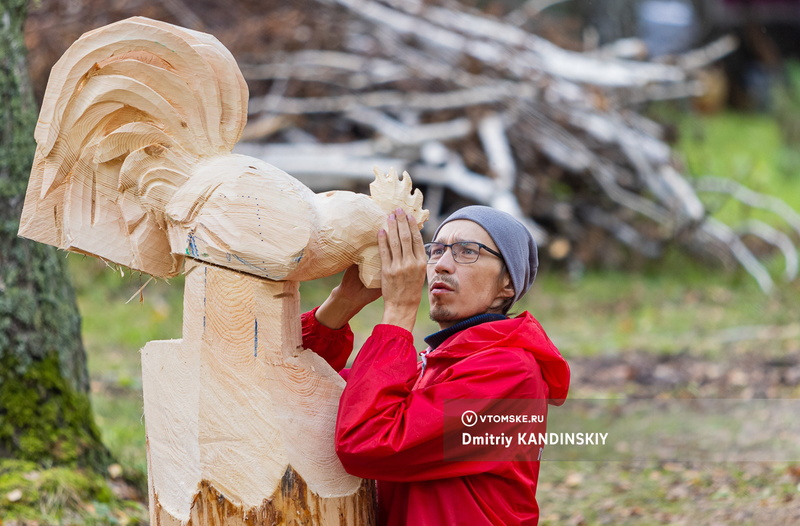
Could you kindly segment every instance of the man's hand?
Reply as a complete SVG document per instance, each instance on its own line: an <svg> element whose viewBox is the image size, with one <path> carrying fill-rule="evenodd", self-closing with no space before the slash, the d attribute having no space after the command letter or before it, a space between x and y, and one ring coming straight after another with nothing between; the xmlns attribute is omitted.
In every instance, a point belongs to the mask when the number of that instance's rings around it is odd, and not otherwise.
<svg viewBox="0 0 800 526"><path fill-rule="evenodd" d="M421 235L414 217L406 215L403 209L399 209L388 217L388 229L378 231L378 241L381 259L381 278L384 301L384 312L382 323L395 325L412 331L422 295L422 288L426 274L427 260Z"/></svg>
<svg viewBox="0 0 800 526"><path fill-rule="evenodd" d="M338 329L342 327L368 304L374 301L381 296L381 288L366 288L359 278L359 270L357 265L351 265L344 273L341 283L333 289L328 297L316 311L315 316L319 322L329 328Z"/></svg>

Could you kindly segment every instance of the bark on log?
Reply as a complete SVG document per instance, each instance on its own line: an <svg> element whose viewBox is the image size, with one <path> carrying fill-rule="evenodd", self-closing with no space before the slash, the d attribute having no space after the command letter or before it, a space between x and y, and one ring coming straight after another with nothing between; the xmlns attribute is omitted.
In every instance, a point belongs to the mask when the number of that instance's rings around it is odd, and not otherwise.
<svg viewBox="0 0 800 526"><path fill-rule="evenodd" d="M19 219L35 146L33 138L37 109L28 75L22 31L27 5L25 0L4 0L0 5L0 18L4 21L0 35L0 115L4 127L0 137L0 457L32 461L46 465L82 465L103 474L112 457L104 446L91 409L86 356L80 334L80 316L64 258L55 249L16 237Z"/></svg>

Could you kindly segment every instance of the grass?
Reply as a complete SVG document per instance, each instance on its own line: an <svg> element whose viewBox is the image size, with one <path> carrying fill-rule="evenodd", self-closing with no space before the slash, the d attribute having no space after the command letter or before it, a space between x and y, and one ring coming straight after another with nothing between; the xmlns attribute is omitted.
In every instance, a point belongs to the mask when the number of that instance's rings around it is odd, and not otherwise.
<svg viewBox="0 0 800 526"><path fill-rule="evenodd" d="M540 525L547 526L568 524L591 525L605 524L616 525L705 525L726 524L757 525L766 524L775 525L794 524L798 513L798 492L796 479L786 464L756 463L735 464L677 463L543 462L537 499L542 511Z"/></svg>
<svg viewBox="0 0 800 526"><path fill-rule="evenodd" d="M601 355L623 355L631 350L674 354L687 350L694 355L725 360L732 347L725 343L724 334L741 326L787 327L797 323L799 284L789 285L766 297L754 283L740 275L714 272L676 256L674 260L636 274L624 272L589 272L577 281L543 270L532 291L516 308L531 310L568 359ZM172 283L152 282L131 303L124 303L141 287L139 278L119 274L92 259L70 256L70 264L78 289L79 303L84 319L84 334L93 386L94 407L105 441L125 469L142 475L146 470L139 350L148 340L180 338L182 286L179 279ZM656 466L647 473L661 473L656 480L631 483L631 488L621 494L608 474L598 477L603 469L636 480L625 464L617 463L601 469L598 463L547 462L542 469L543 487L561 488L560 478L572 473L589 500L576 504L591 525L599 516L588 513L600 505L595 499L612 498L632 500L645 513L662 498L648 489L666 480L678 487L680 477ZM779 356L798 352L796 338L764 340L755 338L738 342L738 351L759 350ZM300 286L304 310L319 304L338 280L334 277ZM357 348L380 317L380 304L367 308L353 322ZM419 345L423 336L436 329L421 307L415 335ZM683 503L683 513L695 505ZM788 491L782 486L778 499Z"/></svg>
<svg viewBox="0 0 800 526"><path fill-rule="evenodd" d="M800 194L797 190L797 174L800 169L800 158L795 149L785 145L780 128L774 118L768 115L743 115L739 113L724 113L708 116L695 116L680 121L681 139L677 146L684 156L688 174L695 177L710 175L727 177L757 192L780 197L796 210L800 210ZM749 219L758 219L774 226L785 226L784 222L774 213L750 208L724 194L700 194L703 201L716 217L726 223L734 225Z"/></svg>
<svg viewBox="0 0 800 526"><path fill-rule="evenodd" d="M43 467L31 462L11 459L0 459L0 509L3 513L0 517L0 522L12 526L16 524L101 526L139 524L145 520L147 509L142 503L114 496L103 475L64 467Z"/></svg>
<svg viewBox="0 0 800 526"><path fill-rule="evenodd" d="M662 266L647 272L634 274L625 270L588 273L577 281L546 275L536 283L522 305L536 315L557 345L575 356L622 353L633 350L673 353L689 349L694 355L718 357L724 350L718 343L726 331L743 326L783 326L796 323L798 311L793 304L800 289L796 284L782 286L771 296L764 295L755 284L744 276L699 268L697 263L674 257L683 262L677 267L669 267L666 260Z"/></svg>
<svg viewBox="0 0 800 526"><path fill-rule="evenodd" d="M800 183L797 178L800 171L800 74L800 61L787 62L788 83L775 85L772 111L763 113L747 113L730 110L712 114L699 114L684 111L683 107L670 103L656 105L651 110L653 118L676 127L678 139L674 147L684 167L683 172L692 179L709 175L729 178L755 191L778 197L800 212ZM754 209L744 205L724 194L701 193L700 197L713 216L734 227L743 221L757 219L784 230L788 230L786 223L772 212Z"/></svg>

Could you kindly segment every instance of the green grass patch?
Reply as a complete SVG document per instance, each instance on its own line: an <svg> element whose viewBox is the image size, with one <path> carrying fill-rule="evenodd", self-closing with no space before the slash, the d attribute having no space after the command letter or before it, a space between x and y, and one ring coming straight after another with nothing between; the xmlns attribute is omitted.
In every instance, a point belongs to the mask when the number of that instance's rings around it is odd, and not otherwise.
<svg viewBox="0 0 800 526"><path fill-rule="evenodd" d="M0 459L0 518L10 524L45 524L65 526L135 525L147 523L147 509L142 503L116 498L105 477L86 471L63 467L44 468L31 462L16 460Z"/></svg>
<svg viewBox="0 0 800 526"><path fill-rule="evenodd" d="M148 283L149 277L126 269L115 269L94 258L69 254L69 268L77 294L79 308L82 315L82 331L89 361L90 375L95 379L122 387L141 387L139 351L148 341L181 338L183 303L183 276L168 281L154 279Z"/></svg>
<svg viewBox="0 0 800 526"><path fill-rule="evenodd" d="M662 262L638 273L620 270L616 271L589 272L576 281L543 272L531 291L514 310L529 309L543 325L551 338L567 357L617 354L632 350L644 350L661 353L689 352L698 357L723 357L729 347L726 343L730 332L742 327L782 327L796 324L799 312L796 302L800 289L799 283L781 285L771 296L764 295L754 282L741 273L727 273L705 268L687 258L674 254ZM769 342L777 351L796 349L793 340ZM753 347L764 344L761 340L744 338L742 345Z"/></svg>
<svg viewBox="0 0 800 526"><path fill-rule="evenodd" d="M125 477L136 485L138 490L146 495L146 475L147 471L146 452L146 443L142 395L141 388L118 389L101 387L92 393L92 401L96 422L101 431L104 443L113 453L115 459L123 469Z"/></svg>
<svg viewBox="0 0 800 526"><path fill-rule="evenodd" d="M755 191L780 198L796 210L800 211L800 158L791 127L800 126L800 120L796 117L781 117L781 110L776 110L776 115L727 111L709 115L672 111L675 107L665 104L652 110L658 120L669 123L677 128L678 139L674 149L685 166L684 173L692 179L710 175L729 178ZM756 219L788 232L789 226L775 213L757 209L741 203L726 194L708 193L698 194L712 216L734 227L745 220ZM791 124L784 124L782 120L793 119ZM793 110L786 110L789 116Z"/></svg>

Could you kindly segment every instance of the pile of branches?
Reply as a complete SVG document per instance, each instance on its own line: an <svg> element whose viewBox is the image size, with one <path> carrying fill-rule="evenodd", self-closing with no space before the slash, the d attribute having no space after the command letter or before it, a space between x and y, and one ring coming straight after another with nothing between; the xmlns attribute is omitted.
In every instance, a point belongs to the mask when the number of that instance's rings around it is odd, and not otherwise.
<svg viewBox="0 0 800 526"><path fill-rule="evenodd" d="M454 0L303 0L293 3L255 2L246 17L224 27L213 24L249 7L249 0L222 10L214 2L169 0L165 20L212 33L233 51L250 86L249 122L237 152L261 158L295 176L316 191L366 187L374 168L407 170L425 195L425 205L431 212L428 233L451 211L470 202L489 205L510 212L528 224L545 256L579 269L615 254L658 258L668 245L677 244L696 253L716 256L744 267L766 292L774 287L773 278L747 242L755 238L784 252L787 281L796 278L800 215L778 199L751 191L722 177L687 178L680 169L662 126L640 114L649 101L692 98L703 93L703 69L733 50L736 44L729 36L667 61L647 60L641 42L628 39L588 51L568 51L535 33L541 1L529 0L516 10L489 14ZM732 228L711 217L699 193L724 193L750 206L768 209L780 215L790 227L790 235L755 220Z"/></svg>
<svg viewBox="0 0 800 526"><path fill-rule="evenodd" d="M311 49L275 53L260 62L241 66L249 82L268 81L268 91L250 100L251 121L238 151L265 159L317 189L345 186L370 177L372 166L406 170L424 191L434 227L447 213L466 203L481 203L505 210L524 220L551 258L586 264L621 245L648 258L660 257L666 245L676 242L696 252L715 254L740 263L767 292L773 287L773 278L743 240L753 235L784 252L787 280L797 275L797 249L789 236L761 222L751 221L734 229L709 216L697 192L727 193L751 206L766 208L780 214L800 236L800 216L777 199L747 190L731 180L711 176L690 182L680 171L660 125L636 111L649 101L697 96L702 93L701 71L736 47L731 38L724 38L667 62L641 60L642 48L636 41L624 41L589 52L567 51L525 29L532 13L524 7L498 18L449 0L435 4L414 0L321 0L321 5L336 5L340 14L341 47L335 50Z"/></svg>

